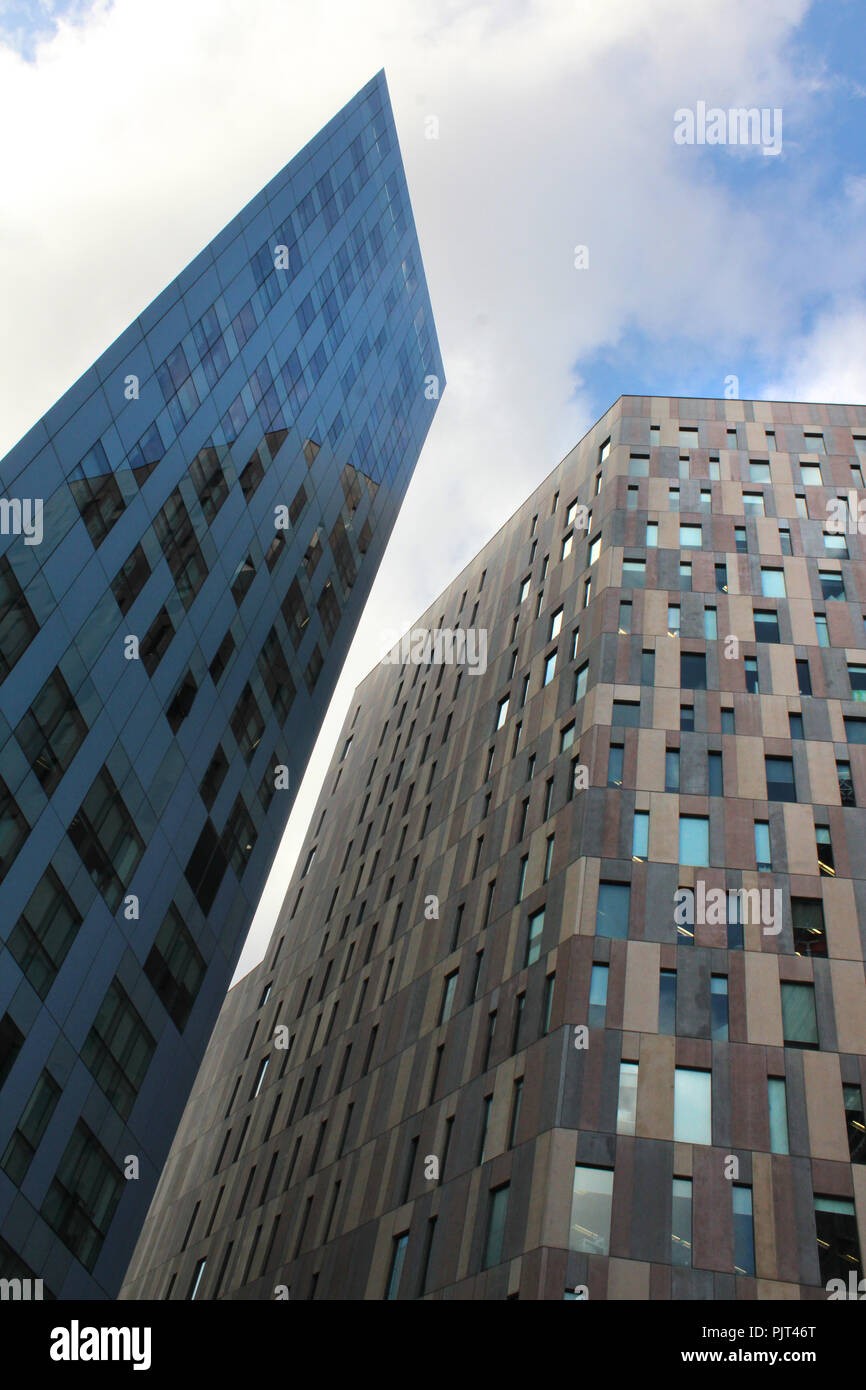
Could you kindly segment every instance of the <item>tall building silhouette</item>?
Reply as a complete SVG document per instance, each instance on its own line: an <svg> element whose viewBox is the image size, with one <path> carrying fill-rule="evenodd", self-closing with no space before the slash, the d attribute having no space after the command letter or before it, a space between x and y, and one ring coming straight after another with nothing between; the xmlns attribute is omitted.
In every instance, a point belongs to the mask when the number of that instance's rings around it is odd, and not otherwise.
<svg viewBox="0 0 866 1390"><path fill-rule="evenodd" d="M0 550L0 992L0 1273L43 1278L49 1296L97 1298L116 1295L260 896L299 782L445 383L384 73L379 73L209 244L0 463L4 493Z"/></svg>
<svg viewBox="0 0 866 1390"><path fill-rule="evenodd" d="M405 647L421 661L383 661L357 688L266 958L229 993L124 1285L122 1298L826 1299L828 1281L860 1273L866 1218L866 980L866 567L855 521L866 452L866 407L622 396L423 615ZM485 662L425 662L423 631L449 631Z"/></svg>

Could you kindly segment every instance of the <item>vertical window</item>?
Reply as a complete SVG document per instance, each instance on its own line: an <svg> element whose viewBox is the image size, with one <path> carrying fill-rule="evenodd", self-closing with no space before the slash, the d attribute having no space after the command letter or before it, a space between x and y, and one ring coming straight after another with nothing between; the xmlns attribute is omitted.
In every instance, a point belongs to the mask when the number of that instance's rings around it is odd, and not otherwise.
<svg viewBox="0 0 866 1390"><path fill-rule="evenodd" d="M858 1235L855 1206L852 1200L815 1194L814 1205L821 1282L826 1285L831 1278L841 1278L848 1285L849 1273L853 1270L858 1281L862 1274L862 1265Z"/></svg>
<svg viewBox="0 0 866 1390"><path fill-rule="evenodd" d="M445 978L443 985L443 993L438 1021L440 1025L448 1021L451 1015L456 987L458 971L454 971Z"/></svg>
<svg viewBox="0 0 866 1390"><path fill-rule="evenodd" d="M756 866L759 871L770 871L772 867L772 861L769 822L763 821L755 821L754 826Z"/></svg>
<svg viewBox="0 0 866 1390"><path fill-rule="evenodd" d="M623 771L624 745L612 743L609 748L609 753L607 783L608 787L614 787L621 788L623 784Z"/></svg>
<svg viewBox="0 0 866 1390"><path fill-rule="evenodd" d="M715 1041L728 1041L728 981L726 976L714 975L711 978L711 994L710 998L711 1012L711 1038Z"/></svg>
<svg viewBox="0 0 866 1390"><path fill-rule="evenodd" d="M748 693L759 693L759 675L758 671L757 658L746 656L744 662L745 688Z"/></svg>
<svg viewBox="0 0 866 1390"><path fill-rule="evenodd" d="M661 969L659 977L659 995L658 1028L659 1033L670 1036L676 1035L677 976L675 970Z"/></svg>
<svg viewBox="0 0 866 1390"><path fill-rule="evenodd" d="M528 933L525 966L533 965L541 956L541 943L544 925L544 908L537 911L530 916L528 926Z"/></svg>
<svg viewBox="0 0 866 1390"><path fill-rule="evenodd" d="M605 1255L609 1252L613 1181L612 1169L576 1165L574 1173L569 1242L569 1249L573 1251Z"/></svg>
<svg viewBox="0 0 866 1390"><path fill-rule="evenodd" d="M675 792L679 790L679 775L680 755L679 750L667 750L665 756L665 790L671 792Z"/></svg>
<svg viewBox="0 0 866 1390"><path fill-rule="evenodd" d="M722 753L711 751L708 755L708 795L713 796L724 796Z"/></svg>
<svg viewBox="0 0 866 1390"><path fill-rule="evenodd" d="M704 637L710 640L715 640L717 637L717 609L713 606L706 606L704 610Z"/></svg>
<svg viewBox="0 0 866 1390"><path fill-rule="evenodd" d="M630 899L630 887L629 883L601 882L599 886L596 917L596 935L620 939L626 939L628 935L628 923Z"/></svg>
<svg viewBox="0 0 866 1390"><path fill-rule="evenodd" d="M648 521L646 527L646 534L645 543L648 548L656 548L658 545L658 523Z"/></svg>
<svg viewBox="0 0 866 1390"><path fill-rule="evenodd" d="M486 1269L501 1263L506 1219L508 1210L509 1184L507 1183L490 1191L489 1198L487 1231L482 1269Z"/></svg>
<svg viewBox="0 0 866 1390"><path fill-rule="evenodd" d="M806 983L796 983L784 981L781 984L781 999L784 1045L798 1048L816 1050L819 1045L814 993L814 985Z"/></svg>
<svg viewBox="0 0 866 1390"><path fill-rule="evenodd" d="M609 967L605 964L593 964L591 970L588 1015L588 1022L590 1027L603 1027L605 1023L608 985Z"/></svg>
<svg viewBox="0 0 866 1390"><path fill-rule="evenodd" d="M632 855L633 860L644 862L648 856L649 812L634 812Z"/></svg>
<svg viewBox="0 0 866 1390"><path fill-rule="evenodd" d="M768 1099L770 1146L771 1153L789 1154L786 1085L784 1078L768 1077Z"/></svg>
<svg viewBox="0 0 866 1390"><path fill-rule="evenodd" d="M866 1117L864 1117L863 1097L861 1086L854 1084L843 1084L843 1098L851 1163L866 1163Z"/></svg>
<svg viewBox="0 0 866 1390"><path fill-rule="evenodd" d="M734 1251L734 1267L736 1273L753 1276L755 1272L754 1242L752 1208L752 1187L735 1183L732 1192Z"/></svg>
<svg viewBox="0 0 866 1390"><path fill-rule="evenodd" d="M678 1067L675 1070L674 1101L674 1141L710 1145L712 1141L711 1106L711 1072Z"/></svg>
<svg viewBox="0 0 866 1390"><path fill-rule="evenodd" d="M826 957L828 953L822 900L815 898L792 897L791 901L794 947L796 954L811 957Z"/></svg>
<svg viewBox="0 0 866 1390"><path fill-rule="evenodd" d="M684 865L709 866L709 821L707 817L681 815L679 819L679 862Z"/></svg>
<svg viewBox="0 0 866 1390"><path fill-rule="evenodd" d="M654 685L654 660L655 654L653 650L643 650L641 656L641 685Z"/></svg>
<svg viewBox="0 0 866 1390"><path fill-rule="evenodd" d="M397 1298L405 1257L408 1240L408 1232L397 1235L393 1239L391 1264L386 1295L386 1300L393 1300Z"/></svg>
<svg viewBox="0 0 866 1390"><path fill-rule="evenodd" d="M767 791L767 799L772 800L793 802L797 800L793 763L792 758L765 756Z"/></svg>
<svg viewBox="0 0 866 1390"><path fill-rule="evenodd" d="M667 630L669 635L674 636L678 634L680 630L680 605L668 605Z"/></svg>
<svg viewBox="0 0 866 1390"><path fill-rule="evenodd" d="M617 1134L634 1135L635 1131L638 1076L638 1064L629 1062L621 1062L619 1072L619 1085L616 1130Z"/></svg>
<svg viewBox="0 0 866 1390"><path fill-rule="evenodd" d="M692 1239L692 1183L691 1179L674 1178L672 1185L672 1215L671 1260L673 1267L689 1267L691 1263Z"/></svg>

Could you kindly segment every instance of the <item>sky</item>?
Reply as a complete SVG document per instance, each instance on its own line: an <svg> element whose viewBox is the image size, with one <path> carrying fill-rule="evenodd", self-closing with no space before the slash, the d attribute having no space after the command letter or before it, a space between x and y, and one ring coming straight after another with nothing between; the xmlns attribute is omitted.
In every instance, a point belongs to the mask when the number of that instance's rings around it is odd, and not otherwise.
<svg viewBox="0 0 866 1390"><path fill-rule="evenodd" d="M287 0L0 0L0 458L233 215L383 66L388 80L448 383L329 710L236 973L242 976L264 953L355 685L620 394L722 397L732 376L741 398L866 402L866 24L859 0L725 0L713 6L682 0L320 0L315 6ZM781 150L766 156L759 144L677 144L675 114L699 105L781 112Z"/></svg>

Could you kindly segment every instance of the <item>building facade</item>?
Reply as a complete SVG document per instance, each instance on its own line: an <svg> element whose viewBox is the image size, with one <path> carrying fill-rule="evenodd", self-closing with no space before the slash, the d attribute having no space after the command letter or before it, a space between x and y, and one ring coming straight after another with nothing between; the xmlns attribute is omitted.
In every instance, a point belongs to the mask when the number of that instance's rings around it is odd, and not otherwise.
<svg viewBox="0 0 866 1390"><path fill-rule="evenodd" d="M258 902L298 785L445 382L384 73L378 74L229 224L0 463L5 494L0 541L0 929L0 1270L11 1277L37 1275L53 1297L115 1297Z"/></svg>
<svg viewBox="0 0 866 1390"><path fill-rule="evenodd" d="M419 620L418 629L486 637L487 666L381 662L357 690L266 958L229 993L124 1285L122 1298L823 1299L861 1265L866 1229L866 978L866 571L857 521L866 455L866 407L621 397Z"/></svg>

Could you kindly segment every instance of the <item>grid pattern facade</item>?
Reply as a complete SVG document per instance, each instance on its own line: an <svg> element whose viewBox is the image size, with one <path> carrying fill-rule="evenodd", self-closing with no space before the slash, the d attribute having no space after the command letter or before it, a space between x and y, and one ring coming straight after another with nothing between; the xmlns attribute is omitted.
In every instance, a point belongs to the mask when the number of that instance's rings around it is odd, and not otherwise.
<svg viewBox="0 0 866 1390"><path fill-rule="evenodd" d="M862 500L866 407L622 397L421 618L418 627L488 630L488 669L381 663L357 689L266 959L229 993L124 1285L123 1298L826 1299L828 1280L860 1274L866 1215L863 1089L866 1084L866 707L866 575L859 533L828 528L834 499Z"/></svg>
<svg viewBox="0 0 866 1390"><path fill-rule="evenodd" d="M445 383L384 73L380 73L257 195L2 461L6 501L0 545L0 1085L0 1222L9 1269L38 1275L55 1297L116 1297L354 630ZM43 534L37 544L13 524L29 498L42 500Z"/></svg>

